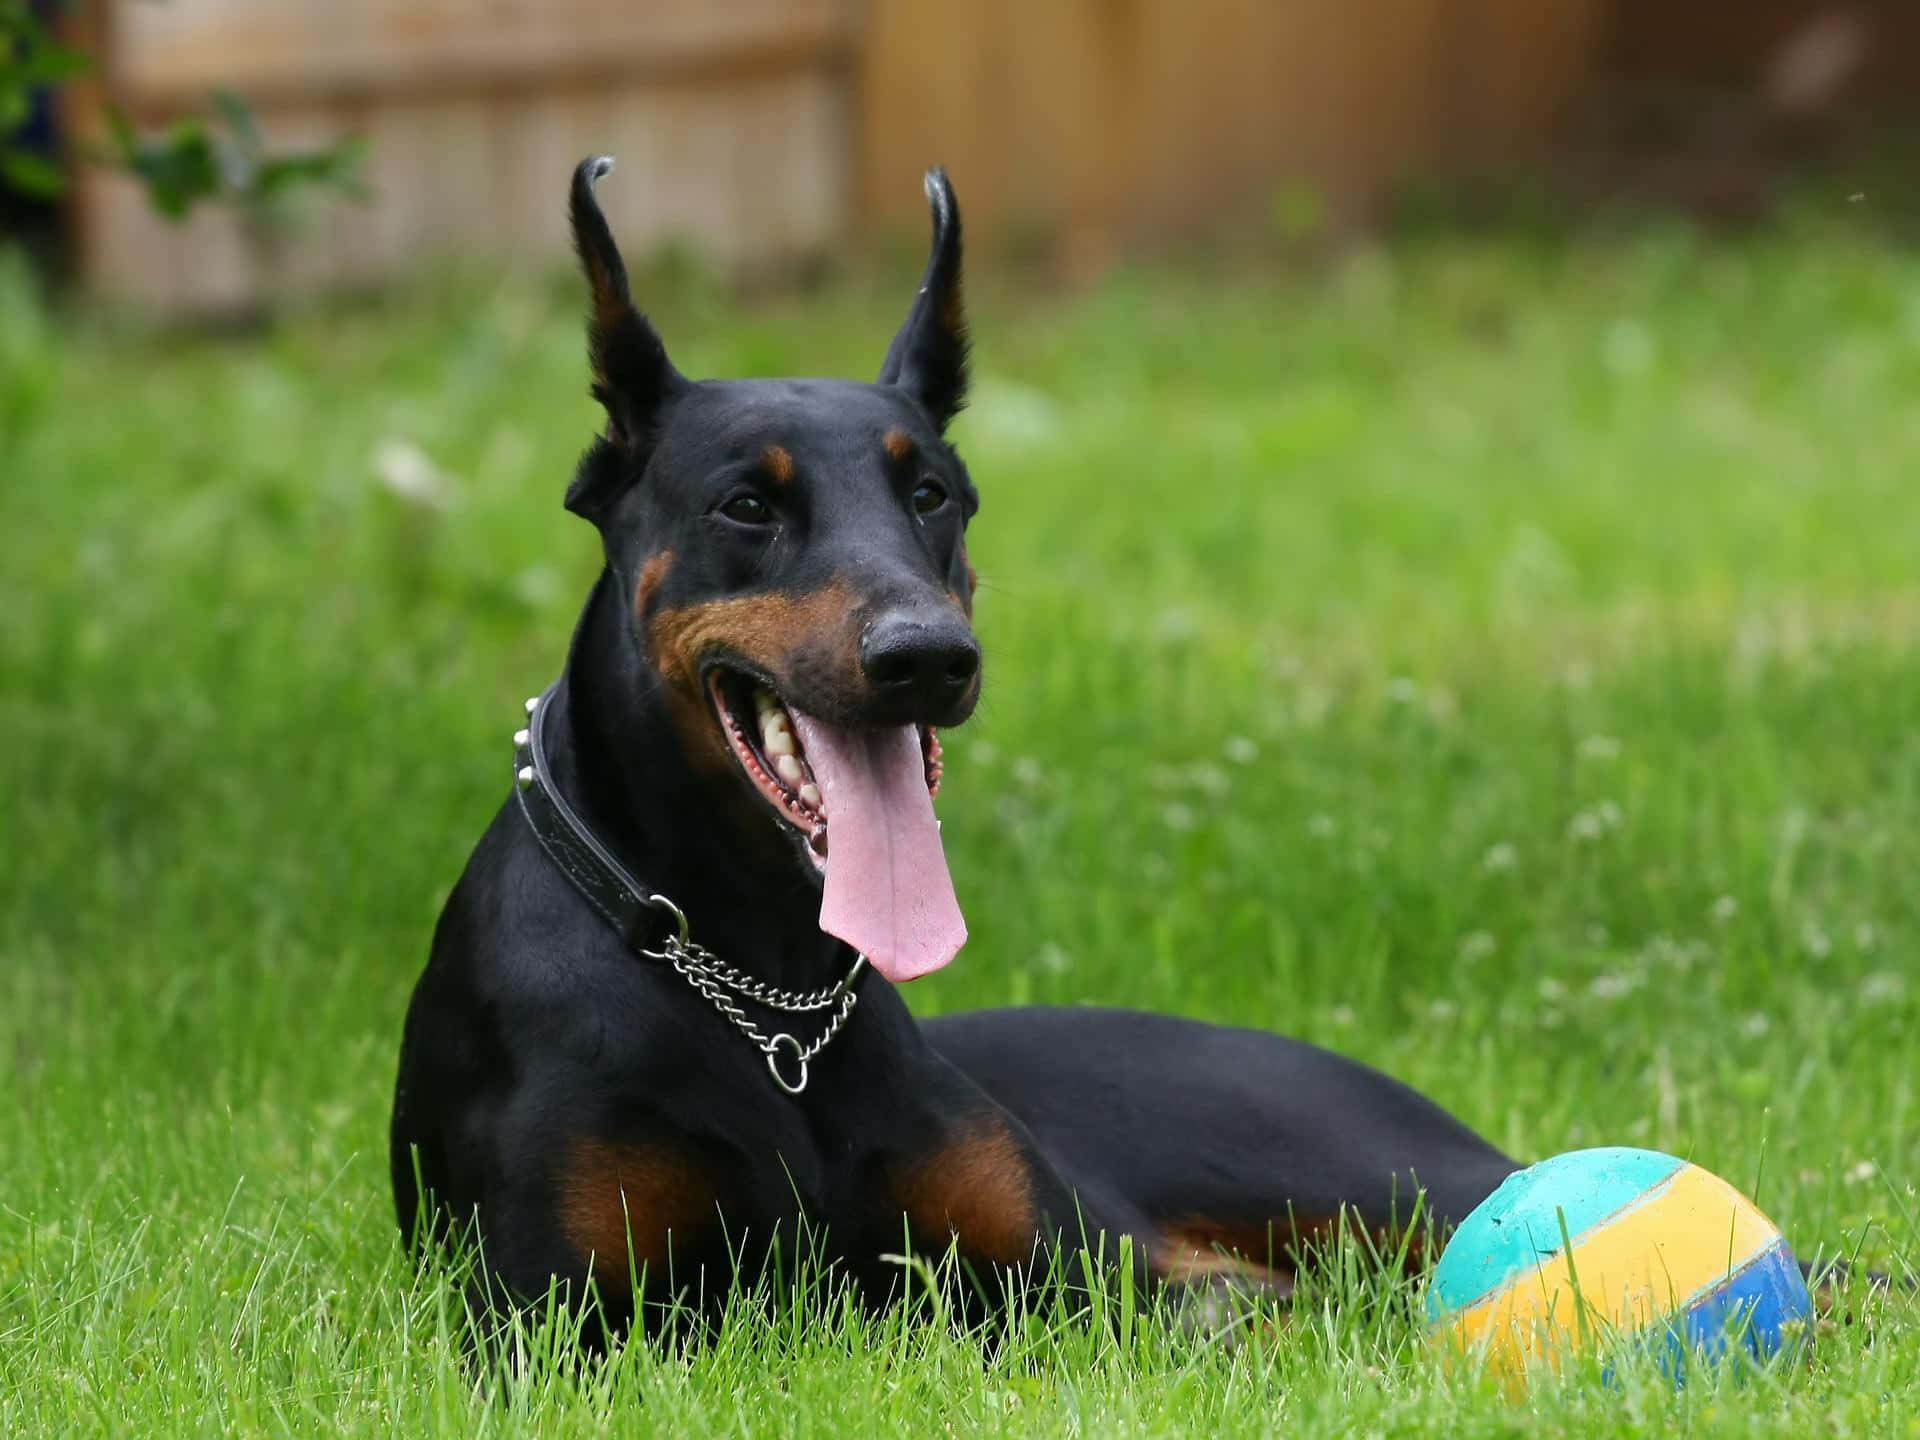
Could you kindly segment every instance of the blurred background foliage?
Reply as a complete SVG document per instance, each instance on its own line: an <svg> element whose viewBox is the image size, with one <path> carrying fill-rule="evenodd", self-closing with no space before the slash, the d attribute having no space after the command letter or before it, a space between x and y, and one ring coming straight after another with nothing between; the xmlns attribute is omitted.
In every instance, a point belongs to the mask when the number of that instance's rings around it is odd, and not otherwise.
<svg viewBox="0 0 1920 1440"><path fill-rule="evenodd" d="M288 223L288 204L298 191L315 190L365 201L369 196L361 174L365 143L356 137L309 150L269 150L247 101L229 89L214 89L207 98L207 113L183 116L155 133L141 133L117 105L106 106L106 142L68 145L69 163L110 166L137 180L153 212L170 221L181 221L203 203L235 208L256 244L269 248ZM27 196L46 201L56 200L68 190L67 171L51 145L30 143L24 135L50 90L89 74L96 60L57 39L52 19L36 13L27 0L0 0L0 182Z"/></svg>

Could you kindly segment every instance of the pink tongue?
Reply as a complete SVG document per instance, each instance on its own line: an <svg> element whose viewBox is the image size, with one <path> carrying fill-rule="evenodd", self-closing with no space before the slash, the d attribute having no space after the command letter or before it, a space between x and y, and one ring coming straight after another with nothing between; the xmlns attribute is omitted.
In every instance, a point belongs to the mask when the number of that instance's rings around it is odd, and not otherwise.
<svg viewBox="0 0 1920 1440"><path fill-rule="evenodd" d="M947 867L927 785L919 732L914 726L880 729L841 729L792 710L793 722L822 796L829 823L827 864L820 927L860 951L885 978L898 984L935 971L952 959L968 937Z"/></svg>

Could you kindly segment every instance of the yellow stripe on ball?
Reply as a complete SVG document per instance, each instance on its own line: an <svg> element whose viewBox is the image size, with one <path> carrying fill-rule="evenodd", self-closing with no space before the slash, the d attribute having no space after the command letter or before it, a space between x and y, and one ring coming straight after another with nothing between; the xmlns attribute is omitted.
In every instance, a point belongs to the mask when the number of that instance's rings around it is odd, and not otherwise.
<svg viewBox="0 0 1920 1440"><path fill-rule="evenodd" d="M1484 1351L1496 1369L1516 1367L1541 1351L1541 1342L1556 1337L1584 1345L1591 1331L1636 1329L1685 1309L1690 1302L1766 1252L1779 1238L1771 1223L1726 1182L1697 1166L1687 1165L1575 1241L1569 1254L1558 1231L1530 1238L1540 1258L1530 1273L1516 1275L1494 1292L1453 1317L1453 1333L1460 1341Z"/></svg>

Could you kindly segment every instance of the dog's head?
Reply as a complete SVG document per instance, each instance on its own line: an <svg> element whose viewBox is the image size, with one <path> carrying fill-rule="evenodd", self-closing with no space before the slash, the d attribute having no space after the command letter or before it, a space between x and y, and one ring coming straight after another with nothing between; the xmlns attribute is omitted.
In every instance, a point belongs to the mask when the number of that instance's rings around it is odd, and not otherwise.
<svg viewBox="0 0 1920 1440"><path fill-rule="evenodd" d="M674 368L655 329L632 302L625 267L593 190L613 162L597 156L575 170L571 199L573 230L591 293L589 347L594 393L607 410L607 430L583 458L566 504L599 527L610 571L628 600L641 663L655 676L690 762L751 793L757 812L789 834L795 859L824 883L821 926L864 952L889 978L906 979L943 965L965 939L931 808L941 769L936 728L962 723L975 707L981 681L964 534L978 497L944 430L965 401L967 359L958 208L944 172L927 175L934 239L921 287L874 384L822 379L689 381Z"/></svg>

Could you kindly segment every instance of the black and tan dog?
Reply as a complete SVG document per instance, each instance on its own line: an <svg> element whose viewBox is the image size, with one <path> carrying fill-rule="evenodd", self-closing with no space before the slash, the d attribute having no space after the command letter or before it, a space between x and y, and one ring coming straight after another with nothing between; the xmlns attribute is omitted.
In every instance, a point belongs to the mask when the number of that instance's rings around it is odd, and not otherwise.
<svg viewBox="0 0 1920 1440"><path fill-rule="evenodd" d="M1425 1098L1363 1066L1271 1034L1114 1010L1030 1008L916 1023L894 986L948 962L966 938L933 813L941 728L966 720L982 686L965 539L977 492L944 432L967 388L958 211L944 174L928 176L935 237L922 286L876 380L687 381L630 299L625 269L593 194L610 161L589 160L573 177L572 220L591 291L590 363L608 426L582 460L566 504L598 527L606 556L559 683L536 703L517 742L517 787L485 834L445 909L407 1021L390 1152L400 1222L414 1245L476 1225L493 1303L543 1296L556 1276L577 1302L592 1283L613 1325L675 1294L716 1305L779 1247L806 1243L875 1300L894 1294L903 1246L1008 1281L1104 1235L1109 1257L1124 1234L1149 1281L1186 1284L1236 1271L1285 1287L1300 1243L1350 1215L1375 1231L1409 1220L1418 1190L1437 1224L1459 1220L1516 1165Z"/></svg>

